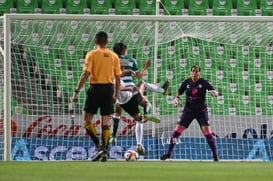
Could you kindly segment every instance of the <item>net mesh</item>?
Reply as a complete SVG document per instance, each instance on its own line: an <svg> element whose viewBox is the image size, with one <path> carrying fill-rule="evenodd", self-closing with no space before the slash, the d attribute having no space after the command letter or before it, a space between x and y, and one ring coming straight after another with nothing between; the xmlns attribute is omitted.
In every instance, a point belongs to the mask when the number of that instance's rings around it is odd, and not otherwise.
<svg viewBox="0 0 273 181"><path fill-rule="evenodd" d="M146 94L154 107L154 115L161 117L161 123L155 124L147 121L144 125L144 145L146 152L144 159L158 159L167 149L170 136L185 102L183 96L181 105L177 109L172 105L172 101L182 80L190 76L190 66L197 65L201 66L202 77L211 81L220 94L219 98L213 98L207 94L207 103L209 107L210 123L217 138L218 150L220 159L236 160L257 159L269 160L271 151L270 131L273 126L271 122L273 110L272 87L272 36L273 22L253 22L167 21L139 21L76 20L11 20L12 70L12 104L13 118L19 122L19 129L13 138L13 159L31 159L35 160L52 159L90 159L94 151L94 146L82 127L82 109L88 87L88 82L79 94L79 103L71 104L71 98L82 71L85 55L90 50L96 48L92 38L99 31L104 31L108 33L110 42L108 46L111 50L114 43L123 42L128 45L128 54L136 59L141 70L148 58L154 62L143 79L148 82L161 85L168 79L171 83L167 96L146 91ZM202 160L211 159L211 152L195 120L187 131L182 135L174 150L172 158L177 159L185 159ZM134 134L135 122L124 112L118 131L118 143L109 147L109 157L113 159L122 159L125 150L134 148L136 144ZM100 122L97 116L94 120L100 136ZM158 26L158 36L154 35Z"/></svg>

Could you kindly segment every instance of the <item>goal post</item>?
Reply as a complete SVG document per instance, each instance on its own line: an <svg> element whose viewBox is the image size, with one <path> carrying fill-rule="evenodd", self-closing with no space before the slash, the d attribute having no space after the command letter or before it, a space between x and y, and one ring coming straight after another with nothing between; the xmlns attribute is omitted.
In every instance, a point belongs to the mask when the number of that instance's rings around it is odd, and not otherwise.
<svg viewBox="0 0 273 181"><path fill-rule="evenodd" d="M143 80L153 84L162 85L166 80L170 80L170 88L167 96L146 91L146 95L153 105L153 114L161 118L161 123L157 124L148 121L144 123L144 138L145 156L140 159L156 160L167 151L171 135L183 107L185 96L182 97L182 103L177 109L172 105L172 101L180 85L182 80L190 76L190 67L198 64L201 68L202 77L211 81L220 94L216 99L207 94L210 123L217 139L218 154L221 160L259 160L272 161L273 99L273 65L272 61L273 51L273 43L272 36L273 22L271 17L243 17L193 16L142 16L72 15L16 14L4 15L1 21L1 46L3 50L1 54L0 84L3 85L3 105L1 110L4 114L2 121L5 125L0 128L0 160L89 160L93 155L95 148L91 140L87 135L82 125L82 110L87 90L89 86L87 82L79 94L79 103L72 103L71 98L81 73L86 53L96 47L93 40L95 34L99 31L106 31L110 41L107 48L112 49L114 43L123 42L128 46L128 54L136 59L140 70L145 64L146 60L150 59L153 63ZM179 160L212 160L212 156L208 145L195 120L192 124L181 136L172 154L172 159ZM123 155L127 149L135 149L136 143L134 129L136 124L129 115L123 112L118 131L118 143L110 146L108 155L110 159L123 159ZM98 114L93 120L100 136L100 122ZM10 120L17 121L18 129L7 129L12 127ZM135 79L136 83L140 80Z"/></svg>

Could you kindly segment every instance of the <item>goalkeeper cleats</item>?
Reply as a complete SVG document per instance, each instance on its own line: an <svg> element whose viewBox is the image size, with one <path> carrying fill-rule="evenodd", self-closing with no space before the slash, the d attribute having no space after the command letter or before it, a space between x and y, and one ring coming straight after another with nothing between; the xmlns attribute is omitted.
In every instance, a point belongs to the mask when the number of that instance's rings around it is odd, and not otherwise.
<svg viewBox="0 0 273 181"><path fill-rule="evenodd" d="M109 141L109 144L113 144L113 145L117 143L117 138L115 137L111 137Z"/></svg>
<svg viewBox="0 0 273 181"><path fill-rule="evenodd" d="M140 155L145 155L144 149L143 145L139 144L138 144L136 148L137 153Z"/></svg>
<svg viewBox="0 0 273 181"><path fill-rule="evenodd" d="M218 162L219 160L218 156L216 155L217 156L213 156L213 160L214 162Z"/></svg>
<svg viewBox="0 0 273 181"><path fill-rule="evenodd" d="M166 80L162 87L164 90L163 95L168 95L169 82L170 81Z"/></svg>
<svg viewBox="0 0 273 181"><path fill-rule="evenodd" d="M144 119L145 119L149 121L151 121L155 123L160 123L161 120L158 118L154 116L146 115L145 114Z"/></svg>
<svg viewBox="0 0 273 181"><path fill-rule="evenodd" d="M93 162L95 162L99 160L102 156L102 155L106 155L107 153L106 149L102 146L99 146L96 150L96 151L93 156L91 160Z"/></svg>
<svg viewBox="0 0 273 181"><path fill-rule="evenodd" d="M171 158L171 154L169 153L165 154L159 158L161 159L159 160L163 160L163 161L167 159L170 159Z"/></svg>

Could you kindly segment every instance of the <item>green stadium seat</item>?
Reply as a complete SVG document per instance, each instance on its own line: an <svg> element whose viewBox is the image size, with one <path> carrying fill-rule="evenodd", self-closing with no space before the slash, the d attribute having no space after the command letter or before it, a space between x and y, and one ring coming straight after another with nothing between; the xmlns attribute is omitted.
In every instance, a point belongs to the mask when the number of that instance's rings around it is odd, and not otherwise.
<svg viewBox="0 0 273 181"><path fill-rule="evenodd" d="M6 13L14 13L16 12L16 8L13 7L13 2L14 4L13 0L8 0L4 1L0 1L0 16L1 16Z"/></svg>
<svg viewBox="0 0 273 181"><path fill-rule="evenodd" d="M240 16L256 16L256 8L257 10L256 0L238 0L237 3L237 15Z"/></svg>
<svg viewBox="0 0 273 181"><path fill-rule="evenodd" d="M139 0L139 9L140 9L139 11L140 15L155 15L156 13L156 0Z"/></svg>
<svg viewBox="0 0 273 181"><path fill-rule="evenodd" d="M66 5L66 14L90 14L90 10L87 6L87 0L67 0Z"/></svg>
<svg viewBox="0 0 273 181"><path fill-rule="evenodd" d="M231 16L232 5L232 1L230 0L214 0L213 3L213 15L216 16L216 15L219 16Z"/></svg>
<svg viewBox="0 0 273 181"><path fill-rule="evenodd" d="M273 0L261 0L260 3L261 15L264 16L273 16Z"/></svg>
<svg viewBox="0 0 273 181"><path fill-rule="evenodd" d="M136 9L136 4L135 0L115 0L115 14L120 15L133 15L134 13L134 9Z"/></svg>
<svg viewBox="0 0 273 181"><path fill-rule="evenodd" d="M18 0L17 3L17 8L16 12L19 13L40 13L40 9L38 7L38 1L36 0Z"/></svg>
<svg viewBox="0 0 273 181"><path fill-rule="evenodd" d="M54 0L56 1L48 0L42 0L41 8L41 12L44 14L59 14L64 12L63 4L62 0Z"/></svg>
<svg viewBox="0 0 273 181"><path fill-rule="evenodd" d="M109 0L109 1L93 0L88 0L91 1L91 5L90 12L92 14L110 14L110 10L112 7L111 1Z"/></svg>
<svg viewBox="0 0 273 181"><path fill-rule="evenodd" d="M191 15L207 15L207 10L209 7L209 5L208 0L191 0L189 1L189 5L188 14Z"/></svg>
<svg viewBox="0 0 273 181"><path fill-rule="evenodd" d="M164 15L182 15L183 13L184 5L184 1L182 0L165 0L164 3Z"/></svg>

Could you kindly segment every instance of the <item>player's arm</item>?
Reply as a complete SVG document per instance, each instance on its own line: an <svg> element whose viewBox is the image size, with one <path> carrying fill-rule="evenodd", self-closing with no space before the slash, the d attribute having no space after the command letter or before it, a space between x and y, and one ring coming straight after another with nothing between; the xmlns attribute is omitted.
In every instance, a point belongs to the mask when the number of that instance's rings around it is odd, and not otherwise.
<svg viewBox="0 0 273 181"><path fill-rule="evenodd" d="M211 96L216 97L220 94L219 93L217 90L210 90L207 92L210 92Z"/></svg>
<svg viewBox="0 0 273 181"><path fill-rule="evenodd" d="M88 71L84 71L81 75L77 85L74 91L73 98L71 99L75 102L77 102L78 98L78 93L79 93L81 89L84 85L88 78L89 78L90 74Z"/></svg>
<svg viewBox="0 0 273 181"><path fill-rule="evenodd" d="M176 95L175 99L173 100L173 104L176 108L181 100L180 96L182 95L185 90L186 86L186 82L184 81L183 81L180 86Z"/></svg>
<svg viewBox="0 0 273 181"><path fill-rule="evenodd" d="M135 75L138 79L141 79L148 70L148 69L151 65L151 60L147 60L144 67L140 72L136 72Z"/></svg>
<svg viewBox="0 0 273 181"><path fill-rule="evenodd" d="M208 90L209 93L210 91L211 96L216 97L220 94L218 92L209 81L207 81L208 86L207 90Z"/></svg>
<svg viewBox="0 0 273 181"><path fill-rule="evenodd" d="M120 89L121 85L120 75L116 75L115 78L115 89L113 97L114 101L115 103L118 97L118 93Z"/></svg>

